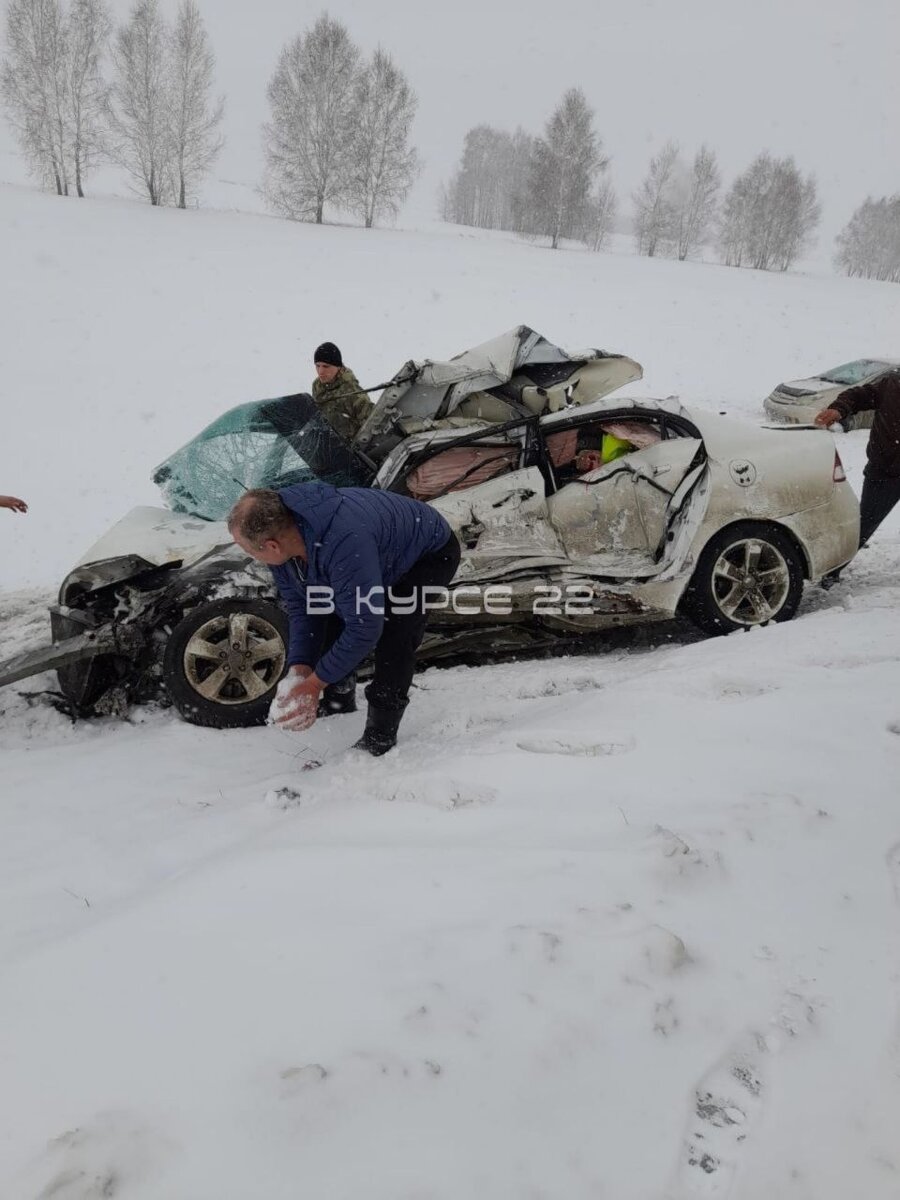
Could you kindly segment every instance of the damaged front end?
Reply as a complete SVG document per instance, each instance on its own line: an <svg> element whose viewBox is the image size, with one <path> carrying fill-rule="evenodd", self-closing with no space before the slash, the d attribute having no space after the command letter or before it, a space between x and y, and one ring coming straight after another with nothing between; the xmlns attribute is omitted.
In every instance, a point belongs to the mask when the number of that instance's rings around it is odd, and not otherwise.
<svg viewBox="0 0 900 1200"><path fill-rule="evenodd" d="M172 630L190 609L213 600L269 598L274 591L269 575L234 545L216 545L188 564L179 558L157 565L135 554L95 560L78 566L64 579L57 604L50 608L51 642L0 663L0 687L49 671L56 671L60 691L53 694L59 705L74 716L125 715L132 705L154 700L169 701L163 665L165 647Z"/></svg>
<svg viewBox="0 0 900 1200"><path fill-rule="evenodd" d="M75 716L121 714L132 702L151 697L156 689L150 675L154 657L152 646L154 617L159 601L170 591L174 572L182 564L177 561L158 567L133 554L78 566L62 583L58 604L50 608L50 626L53 645L47 650L44 669L56 669L61 694Z"/></svg>
<svg viewBox="0 0 900 1200"><path fill-rule="evenodd" d="M50 607L51 643L19 654L0 664L0 687L49 671L56 671L60 690L59 698L74 716L120 712L130 702L151 634L145 615L153 600L166 590L168 572L130 556L121 560L109 560L76 569L64 582L57 605Z"/></svg>
<svg viewBox="0 0 900 1200"><path fill-rule="evenodd" d="M95 639L95 655L79 657L57 669L61 692L77 715L122 713L133 704L169 699L163 656L172 632L189 611L213 601L268 599L275 593L269 572L232 544L215 546L190 564L178 560L156 567L142 560L130 564L139 568L126 578L107 583L113 563L92 563L73 572L62 586L59 605L51 610L51 628L55 643L70 642L74 653L78 648L70 639L87 635Z"/></svg>

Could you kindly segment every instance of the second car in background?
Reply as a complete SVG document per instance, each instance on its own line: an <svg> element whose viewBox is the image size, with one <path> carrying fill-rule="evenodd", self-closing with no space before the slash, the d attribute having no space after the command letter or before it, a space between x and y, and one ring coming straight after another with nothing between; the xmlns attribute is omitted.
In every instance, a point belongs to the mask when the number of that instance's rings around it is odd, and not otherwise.
<svg viewBox="0 0 900 1200"><path fill-rule="evenodd" d="M873 382L900 365L900 359L866 358L845 363L807 378L779 384L764 402L765 413L773 420L790 424L811 424L817 413L831 404L841 392L850 387ZM874 413L865 411L842 424L845 430L870 427Z"/></svg>

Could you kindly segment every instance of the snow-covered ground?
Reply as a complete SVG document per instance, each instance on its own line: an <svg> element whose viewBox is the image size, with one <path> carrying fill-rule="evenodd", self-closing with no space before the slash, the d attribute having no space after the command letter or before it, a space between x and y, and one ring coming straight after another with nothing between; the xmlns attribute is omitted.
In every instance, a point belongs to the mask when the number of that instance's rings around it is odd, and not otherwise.
<svg viewBox="0 0 900 1200"><path fill-rule="evenodd" d="M131 721L72 725L38 696L48 677L0 693L0 1197L16 1200L294 1200L692 1199L894 1200L900 1193L900 511L830 593L810 589L794 623L707 642L676 622L640 636L629 650L420 674L397 751L378 761L347 752L363 716L332 718L299 737L268 728L224 733L193 729L162 710L138 710ZM567 346L598 345L637 356L647 372L638 389L756 417L773 383L866 352L897 353L900 288L827 277L779 276L536 247L447 228L420 233L297 227L257 216L159 211L115 201L77 204L10 188L0 190L6 284L2 296L0 488L30 500L28 517L0 513L2 654L41 640L52 586L88 544L131 505L156 500L147 476L157 462L228 404L308 386L312 347L330 336L367 383L385 378L411 356L446 355L524 321ZM854 484L859 485L865 434L838 438Z"/></svg>

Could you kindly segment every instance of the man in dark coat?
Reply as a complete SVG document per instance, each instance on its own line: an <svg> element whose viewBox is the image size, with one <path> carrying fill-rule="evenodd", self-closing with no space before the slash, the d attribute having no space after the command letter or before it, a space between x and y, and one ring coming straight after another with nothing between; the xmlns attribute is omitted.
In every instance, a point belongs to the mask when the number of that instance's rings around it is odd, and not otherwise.
<svg viewBox="0 0 900 1200"><path fill-rule="evenodd" d="M344 365L340 349L333 342L324 342L315 350L314 361L317 376L312 385L312 396L323 415L337 432L348 441L352 441L372 412L373 407L352 370Z"/></svg>
<svg viewBox="0 0 900 1200"><path fill-rule="evenodd" d="M228 523L235 542L256 560L269 565L289 617L288 686L280 685L278 724L287 729L306 729L322 714L355 710L355 670L374 650L374 675L366 690L368 712L365 731L357 746L379 756L395 745L414 670L416 652L424 634L429 606L454 577L460 560L460 544L440 512L422 502L376 489L342 488L310 482L275 491L264 489L249 490L232 509Z"/></svg>
<svg viewBox="0 0 900 1200"><path fill-rule="evenodd" d="M816 414L815 424L825 428L863 411L874 410L875 415L867 447L867 459L860 505L861 511L860 545L864 545L900 499L900 369L888 373L876 381L844 390L829 407Z"/></svg>

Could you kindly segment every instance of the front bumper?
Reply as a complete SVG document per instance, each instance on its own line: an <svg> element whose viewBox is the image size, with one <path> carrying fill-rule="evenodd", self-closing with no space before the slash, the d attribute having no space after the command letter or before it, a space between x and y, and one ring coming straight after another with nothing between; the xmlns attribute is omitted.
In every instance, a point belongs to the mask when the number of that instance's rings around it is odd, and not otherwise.
<svg viewBox="0 0 900 1200"><path fill-rule="evenodd" d="M109 624L94 628L87 622L80 622L56 610L51 610L51 623L52 643L15 656L0 663L0 686L5 686L48 671L68 672L83 676L89 675L91 663L101 655L113 655L130 658L136 655L144 641L133 627Z"/></svg>
<svg viewBox="0 0 900 1200"><path fill-rule="evenodd" d="M779 397L773 394L764 401L764 411L769 418L780 423L791 424L812 424L816 415L824 406L813 398L811 403L802 399L795 400Z"/></svg>

